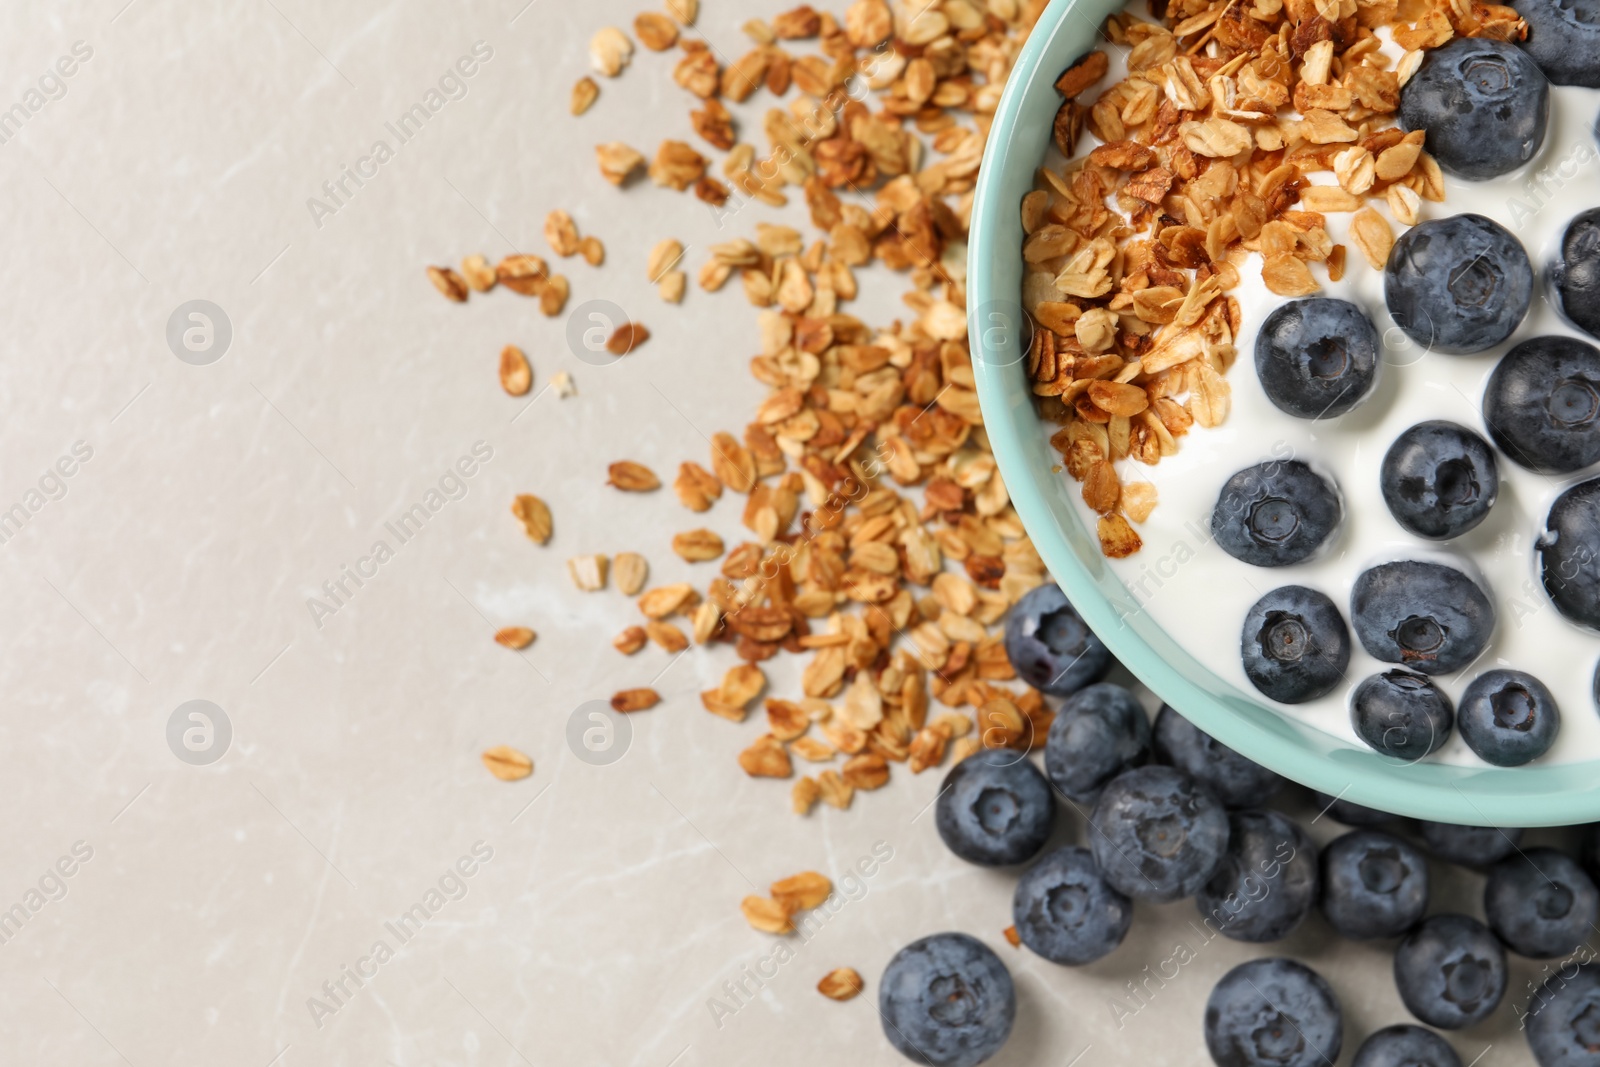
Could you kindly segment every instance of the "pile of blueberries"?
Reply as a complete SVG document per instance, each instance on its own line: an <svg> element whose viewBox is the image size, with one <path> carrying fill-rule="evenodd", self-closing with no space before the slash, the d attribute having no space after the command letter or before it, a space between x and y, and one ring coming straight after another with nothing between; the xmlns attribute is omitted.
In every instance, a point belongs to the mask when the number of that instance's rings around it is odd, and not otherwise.
<svg viewBox="0 0 1600 1067"><path fill-rule="evenodd" d="M1557 959L1577 949L1600 921L1600 825L1586 829L1580 862L1553 848L1517 848L1522 830L1418 824L1423 846L1440 860L1486 870L1485 924L1462 914L1429 914L1429 872L1423 849L1380 828L1392 816L1319 794L1326 813L1354 828L1320 850L1289 816L1260 807L1283 783L1279 777L1212 739L1165 705L1152 723L1129 690L1101 680L1115 663L1054 585L1033 590L1008 617L1005 644L1021 678L1064 700L1048 731L1042 772L1022 752L985 748L950 769L936 802L936 830L960 859L990 868L1031 863L1013 894L1013 924L1023 946L1058 965L1084 965L1115 951L1131 927L1135 900L1162 903L1192 896L1205 926L1235 940L1262 944L1284 939L1317 907L1334 930L1351 940L1398 939L1393 966L1398 993L1410 1013L1433 1028L1455 1029L1481 1022L1500 1005L1508 984L1507 950L1534 959ZM879 985L879 1007L887 1040L912 1061L942 1067L973 1067L994 1055L1011 1035L1017 1001L1009 970L992 950L966 933L938 933L915 942L892 958ZM1204 1042L1219 1067L1333 1067L1341 1050L1343 1019L1338 997L1320 974L1290 958L1254 958L1230 971L1214 986L1204 1016ZM1600 962L1556 970L1528 1006L1525 1032L1540 1067L1600 1067ZM1359 1046L1353 1067L1462 1067L1452 1047L1432 1029L1405 1023L1374 1032ZM1065 846L1041 855L1055 825L1057 794L1085 814L1090 847Z"/></svg>
<svg viewBox="0 0 1600 1067"><path fill-rule="evenodd" d="M1454 565L1429 559L1400 559L1371 568L1357 577L1349 606L1350 625L1327 594L1301 585L1285 585L1264 595L1248 613L1241 639L1244 672L1265 696L1286 704L1324 697L1343 681L1351 650L1350 628L1369 654L1397 667L1359 682L1351 698L1354 731L1374 750L1410 762L1441 748L1456 727L1473 752L1495 766L1519 766L1547 752L1560 728L1560 710L1546 685L1522 670L1489 670L1469 683L1458 709L1430 677L1467 668L1488 645L1496 624L1495 603L1480 581ZM1424 421L1402 432L1383 457L1378 476L1386 505L1399 526L1424 542L1449 542L1484 522L1500 490L1497 455L1542 475L1567 475L1600 462L1600 348L1576 337L1549 334L1521 341L1500 357L1481 398L1484 434L1450 421ZM1461 37L1431 52L1401 93L1401 125L1426 131L1426 146L1444 170L1474 181L1506 174L1531 160L1545 140L1550 84L1600 84L1600 5L1539 0L1516 6L1533 28L1525 45ZM1384 272L1387 309L1401 330L1426 350L1452 355L1483 352L1507 341L1522 323L1535 295L1535 272L1525 249L1508 229L1481 215L1462 214L1416 224L1396 242ZM1330 297L1289 300L1266 318L1254 349L1258 378L1274 406L1299 419L1328 419L1348 412L1372 393L1378 376L1380 339L1372 320L1355 304ZM1251 566L1276 567L1304 562L1326 546L1343 518L1343 502L1334 482L1305 461L1281 458L1241 470L1224 484L1210 519L1219 547ZM1600 631L1600 478L1590 478L1560 493L1534 546L1543 586L1560 613L1581 626ZM1548 274L1551 298L1574 328L1600 339L1600 211L1597 206L1570 220Z"/></svg>

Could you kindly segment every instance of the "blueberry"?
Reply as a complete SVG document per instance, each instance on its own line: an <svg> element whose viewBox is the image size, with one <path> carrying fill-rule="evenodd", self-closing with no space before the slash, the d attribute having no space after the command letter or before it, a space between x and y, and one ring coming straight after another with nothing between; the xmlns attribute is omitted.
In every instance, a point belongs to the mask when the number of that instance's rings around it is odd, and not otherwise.
<svg viewBox="0 0 1600 1067"><path fill-rule="evenodd" d="M1408 131L1426 130L1425 146L1445 172L1475 181L1507 174L1531 160L1544 141L1549 109L1549 85L1533 59L1511 44L1486 38L1457 38L1427 53L1420 67L1400 91L1399 123Z"/></svg>
<svg viewBox="0 0 1600 1067"><path fill-rule="evenodd" d="M1340 684L1349 661L1351 645L1347 626L1335 603L1322 592L1302 586L1284 586L1269 592L1253 605L1246 617L1241 638L1241 652L1245 673L1255 687L1269 698L1284 703L1299 703L1322 697Z"/></svg>
<svg viewBox="0 0 1600 1067"><path fill-rule="evenodd" d="M1412 845L1392 835L1376 830L1353 830L1333 840L1321 851L1322 909L1330 925L1342 936L1356 941L1398 937L1410 930L1426 912L1430 889L1430 876L1424 855Z"/></svg>
<svg viewBox="0 0 1600 1067"><path fill-rule="evenodd" d="M1154 721L1153 738L1156 755L1160 761L1176 768L1206 787L1228 808L1256 807L1275 794L1284 782L1280 776L1243 756L1208 735L1167 705L1163 705Z"/></svg>
<svg viewBox="0 0 1600 1067"><path fill-rule="evenodd" d="M981 942L964 933L945 932L921 938L897 952L884 971L879 988L879 1009L886 1037L895 1048L913 1062L938 1067L974 1067L992 1057L1008 1040L1016 1014L1016 997L1012 978L1000 958Z"/></svg>
<svg viewBox="0 0 1600 1067"><path fill-rule="evenodd" d="M1268 461L1235 473L1224 485L1211 517L1211 531L1218 545L1236 559L1259 567L1281 566L1302 562L1316 553L1340 523L1343 508L1335 487L1301 460Z"/></svg>
<svg viewBox="0 0 1600 1067"><path fill-rule="evenodd" d="M1228 844L1229 826L1225 809L1208 790L1183 773L1166 766L1149 766L1128 771L1112 780L1103 791L1090 816L1092 849L1108 884L1132 898L1163 903L1196 893L1216 869Z"/></svg>
<svg viewBox="0 0 1600 1067"><path fill-rule="evenodd" d="M1013 897L1013 922L1024 945L1037 954L1060 965L1083 965L1105 956L1122 943L1133 921L1132 900L1108 885L1090 851L1077 847L1064 847L1046 854L1023 875Z"/></svg>
<svg viewBox="0 0 1600 1067"><path fill-rule="evenodd" d="M935 806L937 832L949 849L964 860L983 866L1002 866L1023 863L1041 850L1053 827L1055 811L1050 788L1043 775L1020 753L1006 749L985 749L956 764L946 776Z"/></svg>
<svg viewBox="0 0 1600 1067"><path fill-rule="evenodd" d="M1400 1024L1387 1027L1373 1033L1359 1046L1350 1067L1461 1067L1461 1060L1449 1043L1439 1035L1425 1028L1410 1024Z"/></svg>
<svg viewBox="0 0 1600 1067"><path fill-rule="evenodd" d="M1437 540L1457 537L1482 523L1496 499L1499 481L1496 463L1488 442L1472 430L1451 422L1435 420L1420 423L1404 431L1391 445L1380 467L1379 483L1387 507L1397 522L1411 534Z"/></svg>
<svg viewBox="0 0 1600 1067"><path fill-rule="evenodd" d="M1533 297L1534 273L1526 252L1514 236L1498 223L1477 214L1462 214L1423 222L1407 230L1395 243L1385 268L1385 298L1394 321L1407 335L1427 349L1448 354L1467 354L1489 349L1509 338L1524 318Z"/></svg>
<svg viewBox="0 0 1600 1067"><path fill-rule="evenodd" d="M1448 740L1452 728L1453 710L1450 698L1427 677L1402 670L1392 670L1365 678L1352 695L1350 713L1352 724L1359 737L1379 753L1413 763L1437 750Z"/></svg>
<svg viewBox="0 0 1600 1067"><path fill-rule="evenodd" d="M1269 957L1250 960L1233 968L1216 984L1208 1000L1203 1023L1207 1048L1217 1067L1322 1067L1336 1063L1342 1044L1343 1017L1339 1001L1326 981L1314 971L1295 960Z"/></svg>
<svg viewBox="0 0 1600 1067"><path fill-rule="evenodd" d="M1361 309L1348 301L1328 298L1310 298L1287 301L1272 312L1264 322L1255 344L1255 360L1258 378L1269 399L1286 414L1305 419L1334 418L1350 410L1370 394L1377 377L1379 337L1376 328Z"/></svg>
<svg viewBox="0 0 1600 1067"><path fill-rule="evenodd" d="M1600 88L1600 4L1593 0L1518 0L1512 5L1528 25L1528 35L1522 47L1553 84Z"/></svg>
<svg viewBox="0 0 1600 1067"><path fill-rule="evenodd" d="M1507 982L1507 965L1504 949L1486 927L1473 918L1457 914L1437 914L1426 919L1398 945L1392 966L1398 991L1407 1008L1421 1021L1443 1029L1458 1029L1481 1021L1489 1016L1502 1000Z"/></svg>
<svg viewBox="0 0 1600 1067"><path fill-rule="evenodd" d="M1540 473L1571 473L1600 460L1600 349L1579 339L1562 336L1540 336L1518 343L1498 362L1485 387L1481 408L1487 430L1497 446L1514 462Z"/></svg>
<svg viewBox="0 0 1600 1067"><path fill-rule="evenodd" d="M1521 828L1480 827L1422 821L1418 825L1419 832L1430 851L1441 860L1460 865L1477 868L1489 866L1515 851L1523 832Z"/></svg>
<svg viewBox="0 0 1600 1067"><path fill-rule="evenodd" d="M1600 568L1595 564L1600 557L1600 479L1591 479L1565 490L1554 502L1547 517L1544 530L1536 543L1541 577L1545 590L1560 613L1574 622L1593 630L1600 630ZM1596 680L1596 700L1600 703L1600 679Z"/></svg>
<svg viewBox="0 0 1600 1067"><path fill-rule="evenodd" d="M1150 722L1140 702L1124 687L1110 683L1099 683L1078 691L1063 704L1049 728L1044 764L1051 782L1071 800L1092 803L1108 780L1130 768L1147 763L1151 748Z"/></svg>
<svg viewBox="0 0 1600 1067"><path fill-rule="evenodd" d="M1357 637L1369 653L1379 660L1403 664L1416 671L1431 675L1455 671L1475 660L1487 645L1495 626L1496 614L1493 602L1468 576L1450 566L1424 561L1397 561L1376 566L1358 575L1351 594L1351 619Z"/></svg>
<svg viewBox="0 0 1600 1067"><path fill-rule="evenodd" d="M1564 956L1582 944L1600 916L1600 892L1575 860L1551 848L1533 848L1500 861L1490 870L1484 891L1484 910L1489 927L1509 949L1525 957L1547 959Z"/></svg>
<svg viewBox="0 0 1600 1067"><path fill-rule="evenodd" d="M1035 688L1052 695L1065 696L1104 677L1114 662L1109 650L1086 625L1056 584L1037 586L1019 600L1006 616L1004 643L1008 658L1020 677Z"/></svg>
<svg viewBox="0 0 1600 1067"><path fill-rule="evenodd" d="M1394 820L1395 816L1390 813L1360 805L1325 793L1315 792L1315 798L1321 811L1329 815L1335 820L1346 825L1362 827L1374 827L1386 824Z"/></svg>
<svg viewBox="0 0 1600 1067"><path fill-rule="evenodd" d="M1458 715L1459 732L1469 748L1488 763L1505 767L1522 765L1544 754L1554 742L1560 727L1559 709L1549 689L1531 675L1515 670L1495 669L1477 675L1462 694Z"/></svg>
<svg viewBox="0 0 1600 1067"><path fill-rule="evenodd" d="M1216 871L1196 896L1196 903L1206 925L1235 940L1260 943L1281 940L1297 927L1315 904L1320 887L1316 848L1308 835L1294 822L1278 812L1252 810L1231 813L1229 845Z"/></svg>
<svg viewBox="0 0 1600 1067"><path fill-rule="evenodd" d="M1552 278L1561 310L1567 319L1592 336L1600 339L1600 208L1592 208L1575 217L1566 229L1562 238L1559 257L1552 272Z"/></svg>
<svg viewBox="0 0 1600 1067"><path fill-rule="evenodd" d="M1524 1021L1529 1046L1539 1067L1600 1067L1600 964L1587 962L1574 966L1562 967L1545 981L1529 1006Z"/></svg>

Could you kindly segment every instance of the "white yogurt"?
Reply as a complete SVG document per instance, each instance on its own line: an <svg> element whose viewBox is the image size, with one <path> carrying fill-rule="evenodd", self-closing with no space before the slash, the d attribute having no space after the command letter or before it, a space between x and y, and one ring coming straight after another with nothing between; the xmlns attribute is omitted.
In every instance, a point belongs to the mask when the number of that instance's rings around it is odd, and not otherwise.
<svg viewBox="0 0 1600 1067"><path fill-rule="evenodd" d="M1600 758L1600 719L1592 693L1600 635L1578 628L1557 612L1538 582L1533 547L1555 495L1596 471L1560 478L1529 472L1497 453L1500 496L1481 525L1449 543L1421 541L1396 524L1383 501L1377 473L1383 456L1401 431L1428 419L1448 419L1485 434L1480 405L1484 384L1500 357L1516 343L1544 334L1584 335L1562 320L1548 294L1546 271L1570 218L1600 203L1600 158L1594 134L1600 90L1551 86L1548 133L1538 157L1516 174L1480 183L1447 178L1445 203L1423 202L1422 220L1472 212L1497 220L1521 240L1539 275L1532 309L1511 340L1487 352L1463 356L1426 352L1399 330L1385 308L1382 272L1371 268L1348 241L1349 214L1328 214L1329 235L1348 249L1346 274L1334 284L1313 264L1325 296L1346 299L1365 309L1384 341L1379 379L1369 398L1341 418L1300 420L1280 412L1263 393L1254 369L1255 336L1270 312L1284 302L1261 283L1259 256L1246 261L1236 291L1245 318L1236 362L1228 374L1233 410L1220 428L1191 428L1177 452L1152 468L1131 460L1117 464L1123 481L1147 479L1157 487L1159 504L1138 530L1145 546L1130 558L1108 562L1153 620L1219 676L1265 702L1243 673L1239 639L1246 612L1261 595L1280 586L1299 583L1326 592L1348 617L1349 594L1357 574L1380 559L1455 557L1481 576L1498 609L1498 626L1488 650L1468 670L1434 679L1455 701L1475 674L1499 666L1528 671L1549 686L1563 711L1562 730L1543 763ZM1209 540L1210 517L1223 483L1237 471L1267 459L1303 458L1336 481L1346 506L1343 525L1316 560L1293 566L1260 569L1233 559ZM1327 696L1304 704L1279 706L1283 713L1359 745L1349 720L1349 692L1367 676L1397 666L1369 656L1352 633L1352 656L1345 683ZM1484 765L1456 735L1430 758L1463 765ZM1097 517L1082 502L1080 485L1061 475L1088 529ZM1369 201L1402 234L1381 199ZM1332 183L1331 173L1317 173L1310 180Z"/></svg>

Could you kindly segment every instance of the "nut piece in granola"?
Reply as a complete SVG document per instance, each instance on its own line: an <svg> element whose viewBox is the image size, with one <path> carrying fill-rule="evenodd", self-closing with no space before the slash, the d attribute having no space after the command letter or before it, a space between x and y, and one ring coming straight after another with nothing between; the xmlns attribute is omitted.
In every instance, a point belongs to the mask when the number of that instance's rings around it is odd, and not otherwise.
<svg viewBox="0 0 1600 1067"><path fill-rule="evenodd" d="M533 771L533 764L531 759L521 752L508 746L497 746L482 753L481 759L486 768L500 781L515 781L529 777Z"/></svg>
<svg viewBox="0 0 1600 1067"><path fill-rule="evenodd" d="M520 651L530 646L535 640L537 635L530 628L517 626L503 627L495 633L494 640L499 644L507 648Z"/></svg>
<svg viewBox="0 0 1600 1067"><path fill-rule="evenodd" d="M851 999L864 990L864 982L860 974L853 968L846 967L836 969L830 972L819 981L817 988L821 994L836 1001L845 1001Z"/></svg>

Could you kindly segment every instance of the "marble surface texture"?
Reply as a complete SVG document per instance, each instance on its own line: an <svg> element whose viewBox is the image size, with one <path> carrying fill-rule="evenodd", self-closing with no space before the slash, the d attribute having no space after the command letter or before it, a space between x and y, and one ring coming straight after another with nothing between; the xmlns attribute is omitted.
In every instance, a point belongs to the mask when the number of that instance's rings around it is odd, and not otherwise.
<svg viewBox="0 0 1600 1067"><path fill-rule="evenodd" d="M664 306L644 276L647 249L668 234L689 245L691 270L711 243L804 215L752 206L722 219L694 199L645 184L620 192L597 180L593 144L693 136L669 57L642 52L582 120L565 111L594 29L630 23L639 3L506 0L445 4L406 0L71 0L0 8L0 109L20 101L28 115L0 146L6 217L0 328L0 510L23 508L0 548L8 620L0 647L0 908L23 908L0 947L0 1063L96 1065L734 1065L896 1064L874 1011L877 977L896 948L930 931L965 929L997 949L1016 975L1021 1004L1016 1034L996 1065L1204 1063L1200 1018L1210 986L1230 966L1263 950L1196 937L1192 904L1141 909L1130 941L1102 963L1070 972L1004 945L1014 873L971 869L944 851L926 814L940 777L902 775L846 812L789 813L786 784L747 779L733 758L764 728L706 715L696 696L734 662L728 650L619 657L609 641L636 613L618 592L577 593L561 563L579 552L642 551L662 582L704 576L669 552L671 535L696 524L669 492L628 496L603 487L606 463L632 457L670 474L682 459L706 460L708 434L743 425L763 390L746 372L756 316L736 289ZM543 248L542 218L557 206L608 245L603 268L565 260L573 301L610 300L651 328L649 345L615 367L580 360L566 341L566 323L503 291L454 307L425 282L424 264ZM1341 944L1315 919L1282 948L1323 970L1347 1006L1349 1050L1365 1031L1404 1019L1384 946ZM810 867L840 883L839 909L780 964L737 908L752 887ZM606 766L578 759L567 737L585 702L649 683L666 699L634 719L626 754ZM220 308L232 337L205 366L177 359L166 336L176 308L199 299ZM1488 1025L1452 1038L1466 1063L1529 1062L1509 1006ZM481 62L418 134L398 146L388 127L478 46ZM788 4L704 0L700 31L724 54L744 51L740 22ZM513 494L539 493L556 513L555 540L535 549L507 514ZM307 206L382 139L396 150L329 213ZM856 310L871 322L902 315L899 280L869 269ZM494 376L505 343L530 353L537 400L508 399ZM531 754L534 776L508 785L486 774L478 753L500 743ZM821 974L848 964L867 976L868 995L839 1005L813 991ZM1435 907L1477 911L1481 880L1442 871ZM386 527L435 491L445 498L404 542ZM522 656L491 643L495 628L516 623L541 635ZM307 605L358 565L370 575L322 613ZM738 539L738 505L725 499L705 523ZM844 878L876 846L893 852L869 877ZM1151 981L1182 941L1194 954L1171 978ZM195 699L221 709L206 723L173 713ZM576 397L544 390L558 370L572 374ZM1064 811L1060 839L1082 839L1082 817ZM380 539L392 549L381 565L361 563ZM779 690L797 680L789 662L772 670ZM739 111L757 132L764 99Z"/></svg>

